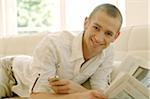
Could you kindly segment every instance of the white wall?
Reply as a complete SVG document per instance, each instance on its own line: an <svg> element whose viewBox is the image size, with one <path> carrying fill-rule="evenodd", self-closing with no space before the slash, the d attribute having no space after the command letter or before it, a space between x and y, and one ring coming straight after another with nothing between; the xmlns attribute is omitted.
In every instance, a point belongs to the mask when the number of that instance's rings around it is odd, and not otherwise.
<svg viewBox="0 0 150 99"><path fill-rule="evenodd" d="M126 26L139 25L145 25L149 24L149 29L150 27L150 0L125 0L126 2ZM148 41L147 39L148 43L147 43L148 45L148 49L150 49L150 28L148 31L148 38L147 36ZM150 65L150 55L148 55L149 57L149 67Z"/></svg>
<svg viewBox="0 0 150 99"><path fill-rule="evenodd" d="M148 0L148 23L150 26L150 0Z"/></svg>
<svg viewBox="0 0 150 99"><path fill-rule="evenodd" d="M16 4L16 0L0 0L0 37L3 36L15 34L17 33L17 25L16 21L17 19L16 14L17 16L16 12L17 14L16 10L17 12Z"/></svg>
<svg viewBox="0 0 150 99"><path fill-rule="evenodd" d="M148 1L150 0L126 0L126 24L127 26L134 25L144 25L150 23L148 17L150 17L149 12L148 14L148 9L150 9L150 7L148 7Z"/></svg>
<svg viewBox="0 0 150 99"><path fill-rule="evenodd" d="M148 29L149 27L148 32L148 47L150 50L150 0L148 0L148 5L147 3L148 9L148 22L149 26ZM150 67L150 53L148 58L149 58L148 66Z"/></svg>

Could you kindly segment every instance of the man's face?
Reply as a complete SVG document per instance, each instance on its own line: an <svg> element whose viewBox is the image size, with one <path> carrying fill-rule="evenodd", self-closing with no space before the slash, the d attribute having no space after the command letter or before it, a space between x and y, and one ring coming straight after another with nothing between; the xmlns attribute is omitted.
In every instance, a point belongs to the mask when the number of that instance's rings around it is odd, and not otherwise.
<svg viewBox="0 0 150 99"><path fill-rule="evenodd" d="M85 19L84 28L85 31L83 39L83 44L85 44L86 48L84 49L88 50L89 53L93 55L91 56L95 55L100 52L104 49L109 46L109 44L115 40L118 36L119 34L118 30L120 25L120 22L118 17L116 18L110 17L106 12L102 11L99 11L97 12L93 15L91 19L87 18Z"/></svg>

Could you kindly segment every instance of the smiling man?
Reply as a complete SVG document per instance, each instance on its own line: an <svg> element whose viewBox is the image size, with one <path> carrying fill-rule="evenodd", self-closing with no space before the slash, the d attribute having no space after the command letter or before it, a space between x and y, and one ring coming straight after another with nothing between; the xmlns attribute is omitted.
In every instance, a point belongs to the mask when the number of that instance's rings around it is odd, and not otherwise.
<svg viewBox="0 0 150 99"><path fill-rule="evenodd" d="M82 91L84 97L87 96L85 99L102 99L106 96L102 94L109 85L109 76L112 70L113 58L112 44L116 40L120 33L119 32L122 22L122 17L120 12L116 6L109 4L103 4L96 7L92 12L89 17L85 17L84 27L84 31L80 33L74 33L65 31L51 34L47 35L40 43L36 48L34 52L33 57L31 64L25 67L21 67L23 68L26 74L24 74L18 70L16 65L13 69L15 72L15 76L16 81L22 82L21 85L27 88L20 87L17 84L13 92L19 95L28 96L31 94L34 95L34 93L44 93L42 92L51 93L55 93L59 95L65 94L66 99L68 94L69 96L74 94L77 95L79 94L82 99ZM91 89L87 89L86 87L82 86L86 81L90 82ZM55 77L56 76L60 78L50 82L48 80L49 77ZM41 75L35 84L35 80L38 74ZM32 88L32 93L29 92ZM94 89L94 94L92 93ZM34 83L34 88L33 86ZM72 98L73 99L76 97Z"/></svg>
<svg viewBox="0 0 150 99"><path fill-rule="evenodd" d="M48 83L43 84L39 80L39 84L37 88L34 89L35 93L38 92L42 92L44 88L46 92L52 88L54 92L58 94L66 94L70 93L83 92L89 89L87 89L80 85L82 84L88 80L90 81L91 89L100 90L103 92L108 86L109 76L111 72L112 67L113 57L112 47L110 43L114 42L119 35L119 31L122 23L122 17L120 12L114 5L108 4L102 4L104 5L100 5L94 9L90 16L85 18L84 27L84 32L79 34L80 35L73 35L73 34L69 32L65 32L53 34L48 35L39 45L35 51L32 65L31 65L36 71L32 70L37 73L39 72L43 75L44 75L43 79L46 82L47 79L44 79L44 77L47 78L50 76L54 76L55 74L56 69L56 65L59 65L58 74L57 74L60 78L60 80L54 81L49 83L50 87L46 86L47 84ZM42 85L46 85L45 89Z"/></svg>
<svg viewBox="0 0 150 99"><path fill-rule="evenodd" d="M89 59L94 56L98 54L103 53L102 51L109 46L109 44L116 40L116 39L119 35L119 30L122 23L122 18L120 12L116 11L118 10L113 10L116 8L111 8L113 7L109 5L101 6L103 5L99 6L91 13L90 17L85 19L84 29L83 44L83 54L84 52L85 59Z"/></svg>

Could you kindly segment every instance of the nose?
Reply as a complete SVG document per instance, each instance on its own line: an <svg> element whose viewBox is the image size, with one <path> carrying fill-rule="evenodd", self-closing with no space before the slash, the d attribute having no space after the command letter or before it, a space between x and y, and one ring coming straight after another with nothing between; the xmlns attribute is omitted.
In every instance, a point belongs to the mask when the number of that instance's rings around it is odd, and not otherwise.
<svg viewBox="0 0 150 99"><path fill-rule="evenodd" d="M95 35L95 39L97 43L101 43L105 41L105 36L104 32L100 32Z"/></svg>

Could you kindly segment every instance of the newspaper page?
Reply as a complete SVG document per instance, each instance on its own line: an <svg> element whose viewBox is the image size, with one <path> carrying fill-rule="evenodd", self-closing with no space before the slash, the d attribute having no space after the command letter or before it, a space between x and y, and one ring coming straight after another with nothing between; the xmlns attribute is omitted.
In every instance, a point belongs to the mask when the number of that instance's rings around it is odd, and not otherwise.
<svg viewBox="0 0 150 99"><path fill-rule="evenodd" d="M115 82L113 82L111 86L105 91L105 93L108 97L110 99L149 99L149 96L148 89L144 86L134 77L128 74L125 74L121 77Z"/></svg>
<svg viewBox="0 0 150 99"><path fill-rule="evenodd" d="M139 66L133 75L133 77L134 77L139 81L146 87L150 90L150 69L141 67L142 66Z"/></svg>

